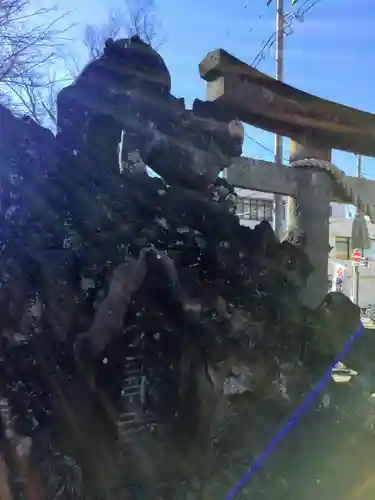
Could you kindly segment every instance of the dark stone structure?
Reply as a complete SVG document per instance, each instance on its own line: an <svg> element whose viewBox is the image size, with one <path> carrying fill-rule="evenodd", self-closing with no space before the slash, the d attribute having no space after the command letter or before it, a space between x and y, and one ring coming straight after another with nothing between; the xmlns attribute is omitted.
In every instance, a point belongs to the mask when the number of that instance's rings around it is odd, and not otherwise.
<svg viewBox="0 0 375 500"><path fill-rule="evenodd" d="M143 161L168 182L197 187L214 182L219 172L228 165L229 156L241 155L243 136L234 130L230 123L214 120L207 109L210 104L195 100L192 110L186 110L183 99L176 98L170 94L171 82L169 72L159 54L137 37L127 40L107 41L103 55L85 68L73 84L60 92L58 100L58 142L64 150L77 152L77 162L89 163L91 172L104 162L113 168L117 168L118 148L122 130L126 130L122 145L127 157L121 160L131 166L132 160L130 153L136 153Z"/></svg>
<svg viewBox="0 0 375 500"><path fill-rule="evenodd" d="M217 176L233 156L241 154L243 136L239 125L212 118L210 103L195 101L192 111L185 108L183 100L170 95L170 74L159 54L137 38L116 41L108 40L102 56L88 65L73 84L61 91L58 101L58 132L56 137L28 118L18 119L0 105L1 256L0 261L1 396L9 401L17 435L31 437L30 468L43 479L44 498L53 498L54 490L65 487L65 499L165 498L177 500L189 491L195 499L212 465L218 470L224 465L208 458L213 445L209 436L216 436L226 417L248 412L255 405L263 416L271 404L283 416L311 389L326 362L330 362L360 321L357 308L345 297L330 297L315 311L305 309L297 300L312 268L302 248L287 241L280 243L266 222L252 230L241 226L235 214L235 196L233 188ZM226 457L228 441L217 449L218 457ZM161 177L149 177L143 165L151 167ZM219 495L229 485L223 481ZM19 472L16 467L11 470L14 478ZM259 446L258 439L247 445Z"/></svg>

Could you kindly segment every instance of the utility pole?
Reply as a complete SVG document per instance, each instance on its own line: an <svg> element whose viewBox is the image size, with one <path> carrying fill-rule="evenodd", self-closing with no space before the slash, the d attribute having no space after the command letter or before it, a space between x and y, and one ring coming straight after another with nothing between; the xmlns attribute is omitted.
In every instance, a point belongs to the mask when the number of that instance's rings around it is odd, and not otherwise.
<svg viewBox="0 0 375 500"><path fill-rule="evenodd" d="M283 78L284 28L284 7L283 0L277 0L276 11L276 79L282 82ZM283 208L283 199L281 195L275 193L274 200L274 229L277 236L281 237L282 230ZM283 137L275 134L274 159L276 165L283 165Z"/></svg>
<svg viewBox="0 0 375 500"><path fill-rule="evenodd" d="M362 178L361 177L362 171L361 173L362 157L359 155L357 155L356 170L356 174L358 178Z"/></svg>
<svg viewBox="0 0 375 500"><path fill-rule="evenodd" d="M353 264L354 266L353 281L353 296L354 302L357 306L359 303L359 291L360 277L360 273L359 266ZM362 171L361 173L362 158L359 154L356 157L356 176L361 179L361 177ZM360 214L360 210L357 206L356 213L358 215ZM363 248L360 248L361 255L363 258L363 252L364 254Z"/></svg>

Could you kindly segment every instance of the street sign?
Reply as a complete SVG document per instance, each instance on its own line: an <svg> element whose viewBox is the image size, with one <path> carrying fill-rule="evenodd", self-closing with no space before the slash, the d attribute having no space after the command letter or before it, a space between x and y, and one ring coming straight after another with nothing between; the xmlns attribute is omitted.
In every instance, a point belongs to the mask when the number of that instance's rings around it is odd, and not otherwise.
<svg viewBox="0 0 375 500"><path fill-rule="evenodd" d="M369 259L366 257L361 257L361 260L359 262L353 261L354 266L357 267L359 266L360 267L368 268L369 266Z"/></svg>
<svg viewBox="0 0 375 500"><path fill-rule="evenodd" d="M352 254L352 259L355 263L359 263L360 262L362 257L360 251L357 249L355 249Z"/></svg>

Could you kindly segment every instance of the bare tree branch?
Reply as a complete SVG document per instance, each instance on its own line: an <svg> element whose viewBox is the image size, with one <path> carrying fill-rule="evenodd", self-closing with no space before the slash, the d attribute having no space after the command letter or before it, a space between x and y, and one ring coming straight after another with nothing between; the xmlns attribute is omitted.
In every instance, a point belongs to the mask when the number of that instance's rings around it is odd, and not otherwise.
<svg viewBox="0 0 375 500"><path fill-rule="evenodd" d="M29 0L0 0L0 85L16 85L24 76L33 76L33 71L58 57L58 52L67 39L67 34L71 26L66 25L67 13L56 17L51 21L51 15L56 9L39 9L29 14Z"/></svg>
<svg viewBox="0 0 375 500"><path fill-rule="evenodd" d="M38 124L47 124L54 129L56 125L56 101L58 92L64 84L70 83L71 79L58 79L55 72L47 75L43 75L38 79L36 74L32 77L24 76L17 86L12 89L13 93L16 97L12 106L14 112L18 115L27 115L34 119Z"/></svg>
<svg viewBox="0 0 375 500"><path fill-rule="evenodd" d="M47 120L49 123L55 114L53 110L55 98L53 96L58 90L58 84L50 74L53 67L63 56L63 48L68 40L68 34L73 25L67 23L69 13L59 14L56 8L42 8L33 10L29 0L0 0L0 102L9 106L18 114L26 113L40 123Z"/></svg>
<svg viewBox="0 0 375 500"><path fill-rule="evenodd" d="M59 15L56 8L47 9L43 8L32 11L30 0L0 0L0 102L11 107L16 114L27 114L39 123L55 128L56 122L56 97L62 86L73 80L87 62L98 57L102 52L106 39L111 38L128 37L135 34L156 48L163 42L156 37L159 30L154 0L124 0L124 6L109 11L107 21L100 25L87 25L84 33L83 44L87 51L87 59L81 61L73 51L66 50L69 32L73 25L67 23L69 13ZM55 67L59 68L59 78ZM66 74L60 78L61 72Z"/></svg>
<svg viewBox="0 0 375 500"><path fill-rule="evenodd" d="M155 48L160 47L162 40L157 38L157 34L161 31L156 14L155 0L124 0L123 7L110 10L107 22L103 25L87 25L83 42L88 52L89 58L93 59L99 56L103 49L105 41L109 38L128 37L133 35L137 35Z"/></svg>

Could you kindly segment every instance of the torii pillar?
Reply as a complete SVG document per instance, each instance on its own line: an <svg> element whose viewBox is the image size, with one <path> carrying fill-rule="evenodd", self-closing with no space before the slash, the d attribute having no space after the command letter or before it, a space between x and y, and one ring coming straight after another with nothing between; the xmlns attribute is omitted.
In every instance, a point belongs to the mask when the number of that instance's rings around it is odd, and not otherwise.
<svg viewBox="0 0 375 500"><path fill-rule="evenodd" d="M328 273L329 233L330 205L332 197L331 180L328 173L314 168L289 167L295 169L296 181L295 197L289 197L287 205L287 230L297 228L305 234L306 242L305 249L313 268L300 299L301 303L311 308L318 307L327 293ZM302 144L291 140L290 151L290 162L307 159L314 159L331 161L331 150L316 147L307 141Z"/></svg>
<svg viewBox="0 0 375 500"><path fill-rule="evenodd" d="M209 53L199 66L201 77L207 81L207 98L212 107L211 111L219 119L231 120L235 119L293 140L292 145L291 161L302 159L330 160L332 148L375 157L375 114L368 113L314 96L276 80L252 67L223 50L219 49ZM329 173L312 168L287 168L266 162L243 159L232 163L238 167L232 176L232 166L228 170L228 181L239 187L286 195L295 199L289 203L289 222L295 224L306 236L306 251L314 268L301 298L302 303L313 309L321 303L327 293L328 272L329 232L330 202L352 203L352 201L330 177ZM352 190L360 194L362 200L374 207L372 215L375 221L375 192L373 183L359 179L347 178Z"/></svg>

